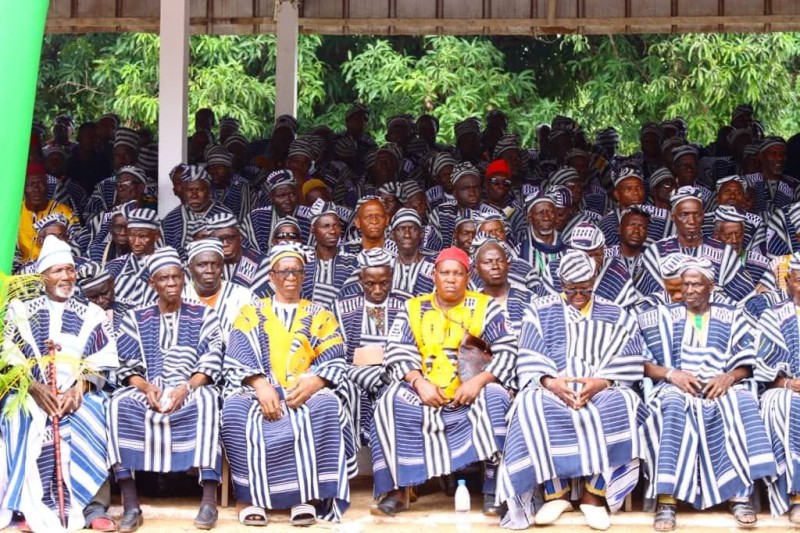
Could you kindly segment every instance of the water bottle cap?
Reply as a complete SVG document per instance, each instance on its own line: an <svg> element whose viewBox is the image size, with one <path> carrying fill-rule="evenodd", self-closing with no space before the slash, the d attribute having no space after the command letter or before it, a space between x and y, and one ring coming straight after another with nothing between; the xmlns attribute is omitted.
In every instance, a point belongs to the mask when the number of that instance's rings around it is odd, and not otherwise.
<svg viewBox="0 0 800 533"><path fill-rule="evenodd" d="M459 479L457 483L458 483L458 486L466 486L466 484L465 480L461 479Z"/></svg>

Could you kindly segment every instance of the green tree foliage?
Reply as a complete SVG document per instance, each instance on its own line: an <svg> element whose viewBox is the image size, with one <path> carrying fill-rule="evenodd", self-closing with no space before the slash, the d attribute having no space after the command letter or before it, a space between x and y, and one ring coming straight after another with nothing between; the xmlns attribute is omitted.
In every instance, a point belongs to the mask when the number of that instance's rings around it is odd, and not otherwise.
<svg viewBox="0 0 800 533"><path fill-rule="evenodd" d="M440 140L451 142L455 122L497 108L510 111L511 127L531 146L536 126L561 113L577 118L590 133L610 125L622 132L624 149L634 149L641 123L681 116L688 120L690 139L709 143L738 103L750 102L770 133L790 135L800 130L797 103L800 99L800 33L765 34L692 34L673 36L569 36L544 40L524 37L389 37L300 35L298 118L304 127L325 124L340 130L346 110L356 100L373 109L370 125L375 136L382 139L384 120L395 113L432 114L440 118ZM47 36L44 44L36 116L49 122L60 112L72 112L80 122L114 110L129 125L156 128L158 108L158 37L150 34L98 34L81 36ZM272 121L275 97L275 37L271 35L246 36L196 36L191 39L190 113L201 107L213 107L218 117L229 115L241 120L243 133L252 137L265 135Z"/></svg>

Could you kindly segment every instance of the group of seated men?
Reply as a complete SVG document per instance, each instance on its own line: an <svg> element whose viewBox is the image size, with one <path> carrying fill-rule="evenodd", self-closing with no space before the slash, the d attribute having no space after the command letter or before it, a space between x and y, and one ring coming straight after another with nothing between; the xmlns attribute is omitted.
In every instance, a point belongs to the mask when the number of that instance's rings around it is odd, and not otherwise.
<svg viewBox="0 0 800 533"><path fill-rule="evenodd" d="M356 453L363 446L371 450L376 514L394 516L414 502L416 485L476 468L482 474L483 511L513 530L553 523L576 503L590 528L609 529L610 517L642 479L658 532L675 529L679 501L701 510L727 502L737 527L755 527L754 482L765 482L772 513L800 522L800 434L789 429L800 414L800 214L797 179L783 174L788 151L782 138L765 136L750 106L738 106L716 142L703 148L690 143L681 118L641 127L641 152L626 157L616 153L620 137L610 128L598 132L593 145L575 120L560 116L538 130L538 151L522 148L499 110L455 125L456 146L438 144L436 117L393 116L381 147L364 133L370 111L357 104L347 114L345 132L315 126L302 136L293 117L280 116L269 139L245 140L234 119L224 118L215 137L213 112L198 111L189 162L175 166L170 176L181 205L158 220L153 144L109 115L80 126L76 145L63 117L45 147L34 128L17 246L19 285L30 279L44 288L22 291L6 305L3 354L4 373L30 368L29 386L12 388L2 401L17 410L0 421L5 460L0 465L0 520L16 519L33 531L72 529L135 531L144 523L134 480L136 472L196 472L203 490L195 527L213 529L223 456L228 460L241 524L266 526L269 509L289 509L293 526L341 518L350 504L349 480L357 473ZM120 487L124 513L117 524L108 516L110 472ZM110 161L114 171L104 179L98 169Z"/></svg>

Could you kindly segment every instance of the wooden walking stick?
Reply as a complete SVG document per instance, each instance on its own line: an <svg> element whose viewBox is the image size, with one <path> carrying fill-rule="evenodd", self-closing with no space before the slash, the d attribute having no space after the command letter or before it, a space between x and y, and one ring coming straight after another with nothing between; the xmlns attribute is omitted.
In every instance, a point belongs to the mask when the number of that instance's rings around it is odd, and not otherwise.
<svg viewBox="0 0 800 533"><path fill-rule="evenodd" d="M60 520L63 527L67 528L63 475L62 466L60 432L58 415L54 414L51 419L54 445L55 465L55 473L57 488L58 507ZM48 341L48 355L50 359L48 369L51 391L57 399L59 393L57 383L57 373L55 361L56 350L60 350L60 346L52 341Z"/></svg>

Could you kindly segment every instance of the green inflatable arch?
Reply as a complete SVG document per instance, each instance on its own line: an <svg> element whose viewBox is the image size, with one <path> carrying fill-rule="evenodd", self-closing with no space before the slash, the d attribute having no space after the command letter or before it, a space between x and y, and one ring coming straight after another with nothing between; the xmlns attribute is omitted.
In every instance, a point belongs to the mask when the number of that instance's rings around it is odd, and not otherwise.
<svg viewBox="0 0 800 533"><path fill-rule="evenodd" d="M5 111L5 121L0 130L0 175L3 182L0 197L0 274L10 274L17 237L29 146L41 51L49 0L0 0L0 13L6 13L0 19L0 70L3 80L0 84L0 102Z"/></svg>

